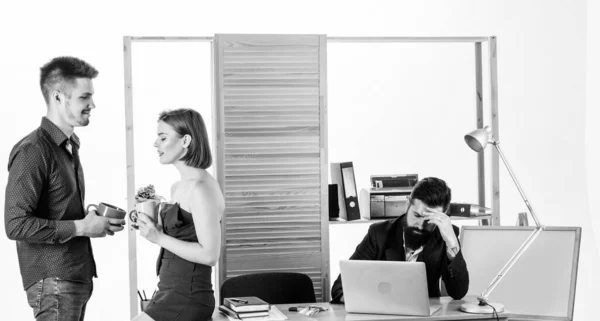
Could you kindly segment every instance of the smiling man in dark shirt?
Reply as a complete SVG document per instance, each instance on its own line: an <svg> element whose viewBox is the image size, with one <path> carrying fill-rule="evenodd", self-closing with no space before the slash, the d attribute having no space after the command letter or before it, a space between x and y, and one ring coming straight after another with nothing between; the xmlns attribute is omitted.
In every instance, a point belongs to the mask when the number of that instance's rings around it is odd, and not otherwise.
<svg viewBox="0 0 600 321"><path fill-rule="evenodd" d="M97 70L86 62L74 57L57 57L41 68L40 85L47 107L47 116L42 118L40 127L19 141L12 149L8 165L9 174L5 200L5 227L7 236L16 242L21 274L28 301L33 310L36 320L83 320L86 306L93 289L92 278L96 276L96 267L89 237L103 237L123 229L124 220L112 219L96 215L94 210L86 214L84 208L85 189L83 171L79 158L80 140L74 133L74 127L88 126L91 112L95 107L92 97L94 93L92 81L98 74Z"/></svg>

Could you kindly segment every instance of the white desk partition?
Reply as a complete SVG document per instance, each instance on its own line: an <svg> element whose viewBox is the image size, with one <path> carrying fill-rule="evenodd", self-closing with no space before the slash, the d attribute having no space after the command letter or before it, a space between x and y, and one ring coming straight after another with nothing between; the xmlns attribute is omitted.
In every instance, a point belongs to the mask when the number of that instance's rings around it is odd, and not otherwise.
<svg viewBox="0 0 600 321"><path fill-rule="evenodd" d="M525 317L534 315L552 317L553 320L572 320L574 304L581 231L581 227L546 227L489 296L489 301L502 303L509 312ZM469 294L478 295L484 291L507 262L533 230L533 227L471 226L464 226L460 235L463 254L466 261L470 276Z"/></svg>

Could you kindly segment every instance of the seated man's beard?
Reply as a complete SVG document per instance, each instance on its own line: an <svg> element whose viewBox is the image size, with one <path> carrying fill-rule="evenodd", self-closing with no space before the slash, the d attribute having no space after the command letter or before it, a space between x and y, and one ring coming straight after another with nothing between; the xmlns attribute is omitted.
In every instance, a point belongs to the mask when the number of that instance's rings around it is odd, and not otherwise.
<svg viewBox="0 0 600 321"><path fill-rule="evenodd" d="M428 240L432 233L426 227L423 229L419 229L415 227L405 226L403 229L404 235L405 247L410 249L415 250L419 248L425 244Z"/></svg>

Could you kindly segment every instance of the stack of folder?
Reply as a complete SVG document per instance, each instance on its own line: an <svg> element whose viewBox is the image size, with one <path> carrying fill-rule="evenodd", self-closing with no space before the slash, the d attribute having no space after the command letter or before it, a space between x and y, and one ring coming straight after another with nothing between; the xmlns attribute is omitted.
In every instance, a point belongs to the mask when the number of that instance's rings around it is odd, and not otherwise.
<svg viewBox="0 0 600 321"><path fill-rule="evenodd" d="M269 316L270 305L268 303L257 297L238 297L234 298L225 298L222 306L219 306L219 310L231 318L249 321L262 319Z"/></svg>

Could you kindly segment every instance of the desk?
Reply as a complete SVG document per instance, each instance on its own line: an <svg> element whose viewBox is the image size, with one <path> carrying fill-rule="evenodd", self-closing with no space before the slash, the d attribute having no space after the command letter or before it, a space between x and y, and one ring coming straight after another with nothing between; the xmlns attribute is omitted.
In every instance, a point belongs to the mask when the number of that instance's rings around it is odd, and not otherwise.
<svg viewBox="0 0 600 321"><path fill-rule="evenodd" d="M435 320L439 321L452 320L497 320L492 315L472 314L465 313L460 311L460 305L466 302L471 302L476 300L476 296L468 296L461 300L453 300L449 297L434 298L430 298L430 304L441 304L442 306L436 313L429 317L402 316L394 315L361 314L351 313L346 313L344 304L312 303L312 305L317 305L330 308L329 310L321 312L312 317L305 316L298 313L287 311L290 306L309 305L307 304L290 304L276 305L282 313L286 315L289 321L316 321L320 320L327 321L377 321L412 320L431 321ZM218 308L213 315L212 320L217 321L228 321L227 317L219 312ZM505 312L499 314L499 320L509 320L509 314Z"/></svg>

